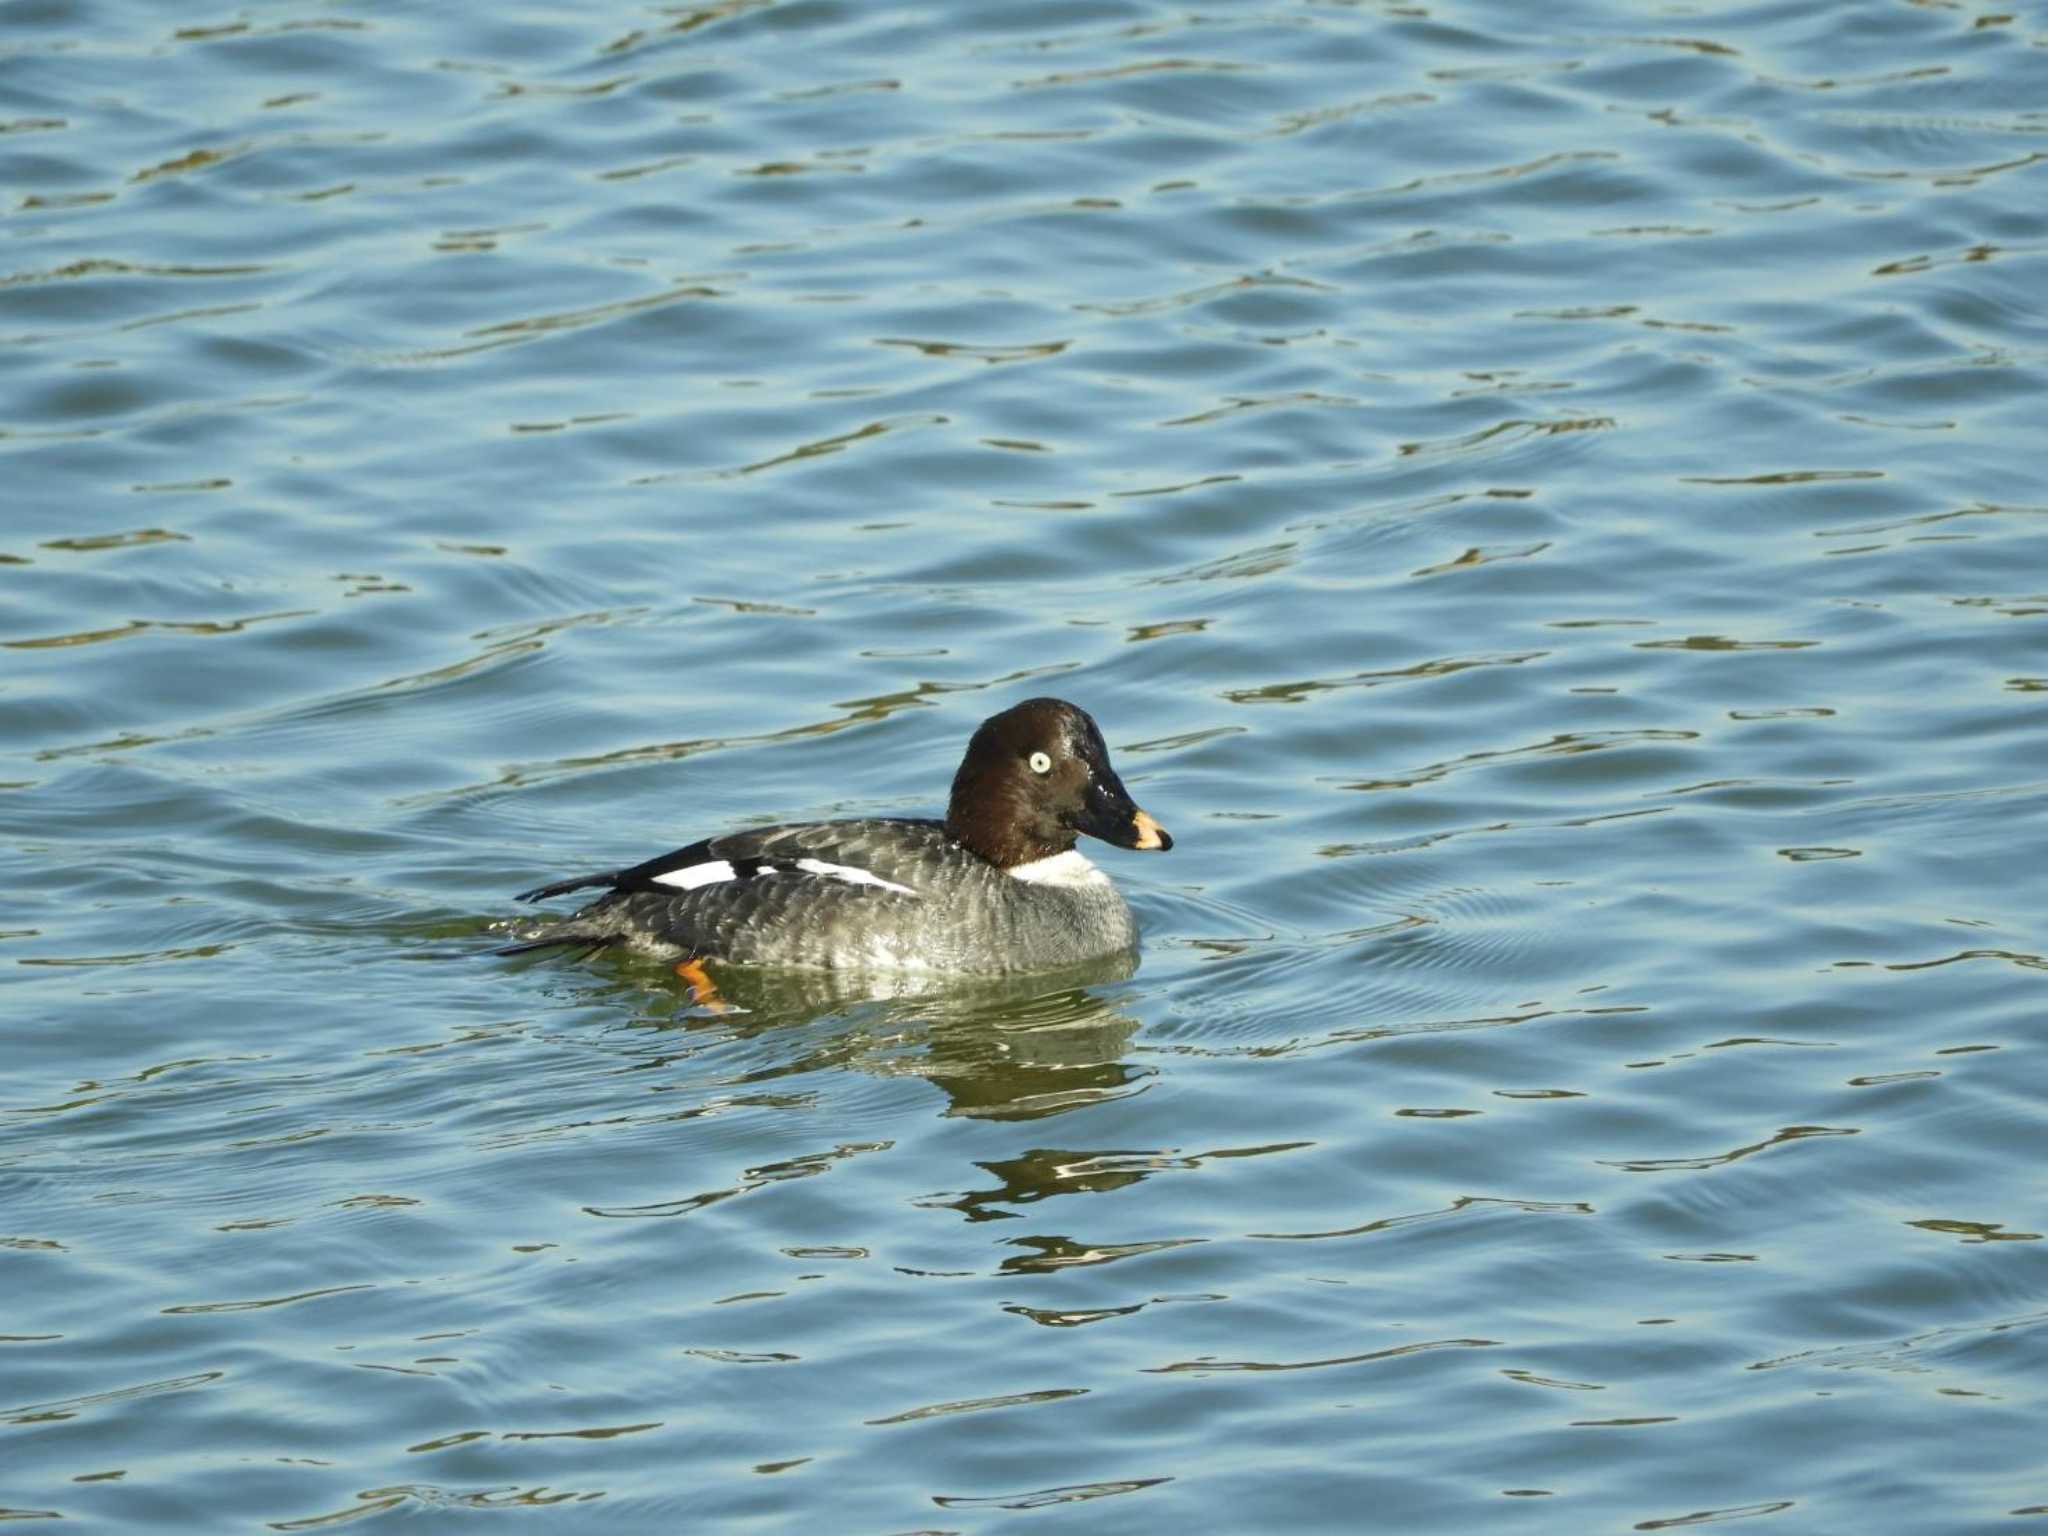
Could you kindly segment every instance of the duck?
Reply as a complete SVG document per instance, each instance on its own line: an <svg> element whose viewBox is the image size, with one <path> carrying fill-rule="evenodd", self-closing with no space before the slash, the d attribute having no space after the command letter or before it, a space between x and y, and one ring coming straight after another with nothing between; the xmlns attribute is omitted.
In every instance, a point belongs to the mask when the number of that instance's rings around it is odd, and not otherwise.
<svg viewBox="0 0 2048 1536"><path fill-rule="evenodd" d="M812 971L997 975L1066 968L1137 950L1138 930L1128 902L1107 875L1075 846L1083 834L1126 850L1165 852L1175 843L1163 826L1137 805L1114 769L1101 730L1088 712L1063 699L1039 696L990 716L973 732L953 779L944 818L866 818L767 825L708 837L629 867L560 879L521 893L514 899L533 903L597 887L596 900L496 951L507 956L563 945L593 952L617 945L676 961L676 971L702 990L713 987L706 963Z"/></svg>

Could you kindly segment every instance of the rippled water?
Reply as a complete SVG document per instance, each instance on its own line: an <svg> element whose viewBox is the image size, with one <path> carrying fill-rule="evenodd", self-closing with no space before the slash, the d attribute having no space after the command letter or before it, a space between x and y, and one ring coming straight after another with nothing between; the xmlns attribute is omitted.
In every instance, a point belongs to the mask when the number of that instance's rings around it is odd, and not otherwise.
<svg viewBox="0 0 2048 1536"><path fill-rule="evenodd" d="M2047 1517L2048 1211L2041 1174L2047 546L2039 432L2048 380L2048 38L2037 12L1972 6L994 3L910 9L817 1L492 9L260 1L235 9L19 0L0 11L0 1514L113 1528L298 1530L511 1508L564 1530L1631 1531L1750 1518L1759 1530L1975 1532ZM1046 691L1090 707L1174 853L1102 854L1147 927L1138 973L874 1000L773 991L719 1014L650 962L494 960L514 890L751 820L932 810L981 716Z"/></svg>

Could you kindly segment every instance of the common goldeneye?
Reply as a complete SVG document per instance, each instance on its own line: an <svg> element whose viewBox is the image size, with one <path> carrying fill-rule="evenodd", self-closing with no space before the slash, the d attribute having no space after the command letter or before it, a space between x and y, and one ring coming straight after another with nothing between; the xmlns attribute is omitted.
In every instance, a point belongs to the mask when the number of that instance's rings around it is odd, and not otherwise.
<svg viewBox="0 0 2048 1536"><path fill-rule="evenodd" d="M867 819L775 825L711 837L631 867L549 883L517 897L530 902L590 887L608 888L595 902L498 953L512 954L553 945L632 946L682 960L678 973L708 986L695 961L833 970L926 971L972 974L1051 970L1134 949L1137 933L1128 904L1107 877L1074 847L1083 832L1128 849L1169 850L1173 839L1132 798L1111 766L1102 734L1088 713L1060 699L1035 697L993 716L976 729L953 781L945 819Z"/></svg>

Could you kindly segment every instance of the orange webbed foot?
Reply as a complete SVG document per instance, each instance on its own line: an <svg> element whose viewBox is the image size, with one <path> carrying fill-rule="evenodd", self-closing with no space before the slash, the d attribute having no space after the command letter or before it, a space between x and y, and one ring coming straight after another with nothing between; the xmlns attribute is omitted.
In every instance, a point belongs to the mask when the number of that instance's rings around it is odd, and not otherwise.
<svg viewBox="0 0 2048 1536"><path fill-rule="evenodd" d="M726 1012L730 1006L719 994L716 984L699 958L689 958L674 966L675 974L691 985L692 1002L717 1012Z"/></svg>

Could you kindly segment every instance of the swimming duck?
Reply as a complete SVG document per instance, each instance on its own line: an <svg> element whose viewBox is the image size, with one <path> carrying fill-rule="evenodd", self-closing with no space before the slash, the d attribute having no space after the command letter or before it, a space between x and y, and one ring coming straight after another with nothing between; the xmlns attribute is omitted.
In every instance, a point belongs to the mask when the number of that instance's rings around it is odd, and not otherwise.
<svg viewBox="0 0 2048 1536"><path fill-rule="evenodd" d="M596 949L621 944L680 960L679 973L703 983L699 961L811 969L992 974L1056 969L1134 949L1138 930L1118 888L1075 845L1083 833L1125 849L1166 851L1174 841L1157 821L1137 806L1114 770L1097 722L1071 702L1041 696L985 719L972 736L953 779L945 819L873 818L765 826L706 838L631 867L554 881L517 897L532 902L594 887L605 892L584 908L498 951L507 955L560 944Z"/></svg>

